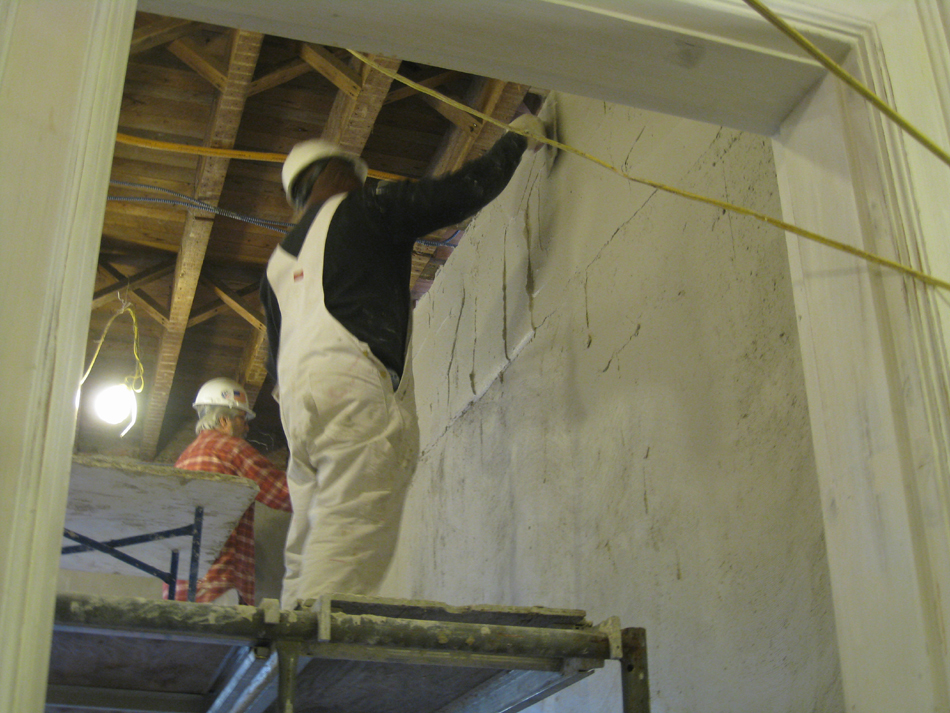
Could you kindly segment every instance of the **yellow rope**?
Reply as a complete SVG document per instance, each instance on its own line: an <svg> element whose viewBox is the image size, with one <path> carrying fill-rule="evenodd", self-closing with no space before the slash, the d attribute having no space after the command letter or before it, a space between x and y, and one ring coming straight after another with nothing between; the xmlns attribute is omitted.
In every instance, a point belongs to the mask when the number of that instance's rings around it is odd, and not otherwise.
<svg viewBox="0 0 950 713"><path fill-rule="evenodd" d="M832 73L856 91L870 103L947 165L950 166L950 155L872 91L844 69L799 32L788 24L758 0L744 0L748 5L792 40Z"/></svg>
<svg viewBox="0 0 950 713"><path fill-rule="evenodd" d="M929 285L950 291L950 282L935 277L895 261L832 239L751 209L686 191L647 179L632 176L618 168L590 154L552 139L530 135L524 131L513 128L503 122L409 79L377 63L366 56L350 49L351 54L381 73L491 124L524 136L532 138L559 149L586 159L632 182L649 186L658 190L750 217L813 241L907 275Z"/></svg>

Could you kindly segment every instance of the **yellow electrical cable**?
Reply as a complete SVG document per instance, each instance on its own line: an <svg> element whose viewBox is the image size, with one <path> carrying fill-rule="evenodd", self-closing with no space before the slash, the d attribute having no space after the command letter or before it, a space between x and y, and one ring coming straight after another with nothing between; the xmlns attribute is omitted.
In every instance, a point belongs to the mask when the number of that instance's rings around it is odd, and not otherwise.
<svg viewBox="0 0 950 713"><path fill-rule="evenodd" d="M910 276L926 284L950 291L950 282L935 277L900 263L832 239L751 209L686 191L647 179L635 177L592 155L552 139L531 135L524 131L512 128L503 122L435 91L382 66L356 51L348 50L357 58L378 71L438 100L492 124L526 137L535 139L541 142L591 161L630 181L652 187L658 190L750 217L813 241Z"/></svg>
<svg viewBox="0 0 950 713"><path fill-rule="evenodd" d="M116 138L117 143L156 150L193 155L243 160L249 160L273 163L283 163L288 154L217 148L161 141L117 133ZM369 169L368 176L376 179L389 180L404 180L405 176L377 170Z"/></svg>
<svg viewBox="0 0 950 713"><path fill-rule="evenodd" d="M744 0L748 5L792 40L827 69L856 91L871 104L946 164L950 167L950 155L872 91L844 69L799 32L783 20L758 0Z"/></svg>
<svg viewBox="0 0 950 713"><path fill-rule="evenodd" d="M134 309L130 303L123 299L120 307L108 320L99 339L88 368L81 378L80 385L85 383L97 359L109 330L116 318L125 312L129 312L133 322L133 353L136 363L135 371L132 376L126 377L126 382L132 392L141 393L144 387L144 367L140 359L138 350L139 338L137 318Z"/></svg>

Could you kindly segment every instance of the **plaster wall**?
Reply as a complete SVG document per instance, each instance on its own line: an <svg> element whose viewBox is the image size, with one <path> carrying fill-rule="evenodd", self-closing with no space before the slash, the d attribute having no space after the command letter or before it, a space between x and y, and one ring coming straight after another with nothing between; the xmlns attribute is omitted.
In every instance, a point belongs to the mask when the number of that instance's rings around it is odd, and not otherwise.
<svg viewBox="0 0 950 713"><path fill-rule="evenodd" d="M583 608L594 622L619 614L623 625L647 627L654 711L843 711L843 706L818 490L784 236L767 226L623 180L574 155L526 159L504 194L479 215L415 313L414 362L424 452L409 495L397 556L383 593L445 601ZM560 139L640 176L780 215L770 141L764 137L562 94L556 96ZM613 665L538 706L551 711L620 710L619 677Z"/></svg>

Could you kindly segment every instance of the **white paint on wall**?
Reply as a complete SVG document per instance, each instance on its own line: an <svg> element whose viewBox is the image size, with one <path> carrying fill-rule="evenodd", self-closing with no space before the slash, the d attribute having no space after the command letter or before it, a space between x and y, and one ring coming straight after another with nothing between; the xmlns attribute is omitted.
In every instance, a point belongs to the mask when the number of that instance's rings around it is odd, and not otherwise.
<svg viewBox="0 0 950 713"><path fill-rule="evenodd" d="M584 608L594 622L619 614L624 625L647 628L654 711L837 711L843 709L817 483L784 237L762 224L633 184L573 155L561 155L548 173L541 155L524 163L503 196L479 215L416 313L415 366L424 452L408 501L398 555L384 594L450 601ZM567 95L557 95L561 139L633 173L779 215L780 210L770 143L762 137ZM620 710L617 670L613 666L541 706L551 710Z"/></svg>

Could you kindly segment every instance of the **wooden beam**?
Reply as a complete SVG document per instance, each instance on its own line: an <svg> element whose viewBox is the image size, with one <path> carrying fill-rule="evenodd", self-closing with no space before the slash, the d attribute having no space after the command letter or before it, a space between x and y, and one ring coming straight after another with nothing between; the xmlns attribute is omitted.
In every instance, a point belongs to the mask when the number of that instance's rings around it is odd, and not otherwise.
<svg viewBox="0 0 950 713"><path fill-rule="evenodd" d="M188 329L192 327L214 317L231 309L224 301L219 298L212 301L196 312L192 312L187 325ZM248 295L257 292L259 288L259 284L255 283L241 288L233 292L238 299L242 299Z"/></svg>
<svg viewBox="0 0 950 713"><path fill-rule="evenodd" d="M132 290L128 293L130 300L139 307L150 317L164 327L168 325L168 311L153 298L145 292L141 290ZM121 272L109 263L104 261L100 261L99 268L102 273L110 277L117 279L123 279L124 277Z"/></svg>
<svg viewBox="0 0 950 713"><path fill-rule="evenodd" d="M213 219L199 218L190 210L186 223L178 257L172 294L169 322L160 342L154 375L147 387L149 394L145 410L140 454L143 459L152 459L157 450L167 404L210 235ZM252 80L263 36L258 33L234 30L225 84L213 111L206 144L213 147L224 148L233 147L248 90ZM220 197L230 159L207 156L199 162L195 197L215 205Z"/></svg>
<svg viewBox="0 0 950 713"><path fill-rule="evenodd" d="M191 21L174 18L160 18L155 21L143 26L134 29L130 46L130 55L134 55L155 47L174 41L196 29L197 25Z"/></svg>
<svg viewBox="0 0 950 713"><path fill-rule="evenodd" d="M354 59L361 69L361 89L356 97L340 92L335 99L327 120L322 137L357 155L361 155L391 86L392 79L378 71ZM372 57L376 62L388 69L397 70L401 60L382 57Z"/></svg>
<svg viewBox="0 0 950 713"><path fill-rule="evenodd" d="M348 96L355 97L360 93L362 82L361 73L321 46L302 43L300 53L301 59L330 81Z"/></svg>
<svg viewBox="0 0 950 713"><path fill-rule="evenodd" d="M214 86L220 92L224 92L227 81L227 68L221 67L216 59L205 56L193 42L186 38L180 38L170 43L167 48L174 55Z"/></svg>
<svg viewBox="0 0 950 713"><path fill-rule="evenodd" d="M445 71L418 82L417 83L428 88L433 89L438 87L460 76L460 73L455 71ZM409 97L419 93L414 87L404 86L389 91L384 104L389 104Z"/></svg>
<svg viewBox="0 0 950 713"><path fill-rule="evenodd" d="M115 278L116 282L94 292L91 308L95 309L118 298L118 293L123 290L133 291L167 275L174 269L175 259L170 259L163 261L130 276L126 276L107 263L102 261L101 265L111 276Z"/></svg>
<svg viewBox="0 0 950 713"><path fill-rule="evenodd" d="M278 68L252 82L248 91L248 96L252 96L290 81L295 78L313 70L310 64L301 59L294 59Z"/></svg>
<svg viewBox="0 0 950 713"><path fill-rule="evenodd" d="M242 302L239 294L211 275L202 274L201 281L212 288L214 292L227 306L260 332L266 332L265 319L263 314L254 311L245 306Z"/></svg>

